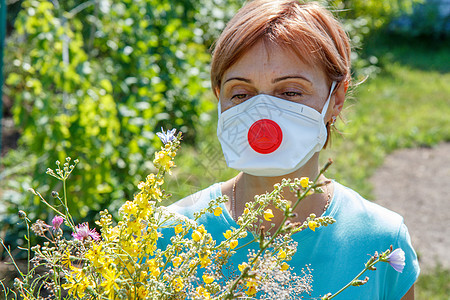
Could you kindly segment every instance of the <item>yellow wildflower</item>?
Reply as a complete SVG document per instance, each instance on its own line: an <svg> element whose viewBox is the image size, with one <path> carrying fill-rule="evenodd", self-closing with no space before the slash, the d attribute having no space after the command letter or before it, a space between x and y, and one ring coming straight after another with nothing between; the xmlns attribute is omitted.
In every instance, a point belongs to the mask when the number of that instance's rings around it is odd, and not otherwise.
<svg viewBox="0 0 450 300"><path fill-rule="evenodd" d="M268 209L264 211L264 219L267 221L271 221L271 220L274 216L272 210L270 209Z"/></svg>
<svg viewBox="0 0 450 300"><path fill-rule="evenodd" d="M134 261L126 261L128 262L124 262L125 266L125 270L126 270L128 274L134 273L135 271L135 265Z"/></svg>
<svg viewBox="0 0 450 300"><path fill-rule="evenodd" d="M209 284L213 282L214 281L214 277L206 274L202 276L203 280L206 284Z"/></svg>
<svg viewBox="0 0 450 300"><path fill-rule="evenodd" d="M160 273L161 273L159 268L154 268L151 273L152 275L156 277L160 275Z"/></svg>
<svg viewBox="0 0 450 300"><path fill-rule="evenodd" d="M246 284L248 288L245 292L248 296L252 296L256 294L257 292L256 288L257 286L257 282L253 280L248 280Z"/></svg>
<svg viewBox="0 0 450 300"><path fill-rule="evenodd" d="M145 228L145 225L138 220L135 220L131 222L127 222L126 232L129 234L140 235L141 231L141 230Z"/></svg>
<svg viewBox="0 0 450 300"><path fill-rule="evenodd" d="M147 274L145 271L142 271L140 272L139 281L143 282L146 278Z"/></svg>
<svg viewBox="0 0 450 300"><path fill-rule="evenodd" d="M81 298L85 295L85 291L86 289L89 285L87 278L85 278L78 282L73 282L67 283L62 285L63 288L67 290L68 288L68 294L73 296Z"/></svg>
<svg viewBox="0 0 450 300"><path fill-rule="evenodd" d="M285 262L283 262L281 266L281 270L285 271L289 269L289 265Z"/></svg>
<svg viewBox="0 0 450 300"><path fill-rule="evenodd" d="M91 249L89 249L85 256L85 258L89 260L91 262L95 268L102 268L105 262L105 252L101 251L102 249L102 245L101 243L97 244L94 243Z"/></svg>
<svg viewBox="0 0 450 300"><path fill-rule="evenodd" d="M155 259L151 259L147 261L147 265L151 274L156 277L157 276L160 274L160 271L158 267L158 264Z"/></svg>
<svg viewBox="0 0 450 300"><path fill-rule="evenodd" d="M116 226L112 228L108 228L106 232L104 231L102 232L102 236L106 242L108 241L112 241L118 238L120 233L120 228L117 226Z"/></svg>
<svg viewBox="0 0 450 300"><path fill-rule="evenodd" d="M313 231L315 231L315 228L319 227L318 223L314 221L309 221L308 223L308 227Z"/></svg>
<svg viewBox="0 0 450 300"><path fill-rule="evenodd" d="M151 240L156 241L157 241L158 238L162 236L162 234L155 229L152 230L148 229L149 231L148 233L151 239Z"/></svg>
<svg viewBox="0 0 450 300"><path fill-rule="evenodd" d="M226 239L230 239L232 235L232 231L230 230L228 230L224 233L223 234Z"/></svg>
<svg viewBox="0 0 450 300"><path fill-rule="evenodd" d="M119 211L125 214L130 214L128 215L134 214L134 215L136 214L138 210L137 206L134 202L130 201L126 201L121 207Z"/></svg>
<svg viewBox="0 0 450 300"><path fill-rule="evenodd" d="M172 264L176 267L178 267L181 263L183 259L179 256L175 257L172 261Z"/></svg>
<svg viewBox="0 0 450 300"><path fill-rule="evenodd" d="M61 261L63 266L67 268L72 268L70 257L70 251L67 249L62 256Z"/></svg>
<svg viewBox="0 0 450 300"><path fill-rule="evenodd" d="M71 267L72 272L71 273L72 276L66 276L67 283L63 284L62 287L67 290L68 288L68 294L76 297L77 298L82 298L85 294L85 290L89 287L90 283L87 276L85 276L85 274L83 270L75 267Z"/></svg>
<svg viewBox="0 0 450 300"><path fill-rule="evenodd" d="M210 297L210 293L202 286L200 286L196 288L196 293L199 297L199 298L207 300L211 299Z"/></svg>
<svg viewBox="0 0 450 300"><path fill-rule="evenodd" d="M172 286L173 285L176 292L180 292L183 289L184 285L184 284L181 277L179 277L175 278L172 282Z"/></svg>
<svg viewBox="0 0 450 300"><path fill-rule="evenodd" d="M230 241L230 248L233 249L238 245L238 241L235 239L234 239Z"/></svg>
<svg viewBox="0 0 450 300"><path fill-rule="evenodd" d="M155 243L148 243L145 248L145 253L151 256L155 255L154 254L154 250L155 252L157 249L157 245L156 247Z"/></svg>
<svg viewBox="0 0 450 300"><path fill-rule="evenodd" d="M204 268L210 264L211 264L212 261L209 258L209 256L211 252L208 250L205 252L200 254L199 252L198 254L200 259L201 267Z"/></svg>
<svg viewBox="0 0 450 300"><path fill-rule="evenodd" d="M120 274L121 273L117 273L114 268L108 268L104 270L106 271L101 273L104 279L101 285L103 287L104 287L109 296L109 299L114 299L115 288L119 288L118 284L116 282L116 278L117 280Z"/></svg>
<svg viewBox="0 0 450 300"><path fill-rule="evenodd" d="M243 214L248 214L250 211L248 208L245 208Z"/></svg>
<svg viewBox="0 0 450 300"><path fill-rule="evenodd" d="M245 292L248 296L252 296L256 294L257 290L256 291L256 287L252 286L248 288Z"/></svg>
<svg viewBox="0 0 450 300"><path fill-rule="evenodd" d="M148 191L148 192L151 197L152 198L158 200L160 203L162 195L161 189L157 187L153 187L153 188Z"/></svg>
<svg viewBox="0 0 450 300"><path fill-rule="evenodd" d="M216 207L214 210L214 215L216 216L220 216L222 213L222 208L220 207Z"/></svg>
<svg viewBox="0 0 450 300"><path fill-rule="evenodd" d="M258 285L256 281L253 279L249 279L246 283L247 287L256 287Z"/></svg>
<svg viewBox="0 0 450 300"><path fill-rule="evenodd" d="M199 231L195 230L194 231L192 234L192 239L197 242L199 242L201 240L202 236L202 235Z"/></svg>
<svg viewBox="0 0 450 300"><path fill-rule="evenodd" d="M156 177L154 173L149 173L151 174L147 175L146 180L147 183L151 185L152 184L156 182Z"/></svg>
<svg viewBox="0 0 450 300"><path fill-rule="evenodd" d="M281 249L278 254L278 257L281 259L285 259L286 257L286 252L282 249Z"/></svg>
<svg viewBox="0 0 450 300"><path fill-rule="evenodd" d="M309 178L307 177L301 177L300 180L300 186L301 184L302 188L306 188L308 186L309 182Z"/></svg>
<svg viewBox="0 0 450 300"><path fill-rule="evenodd" d="M245 268L249 266L246 262L242 262L244 263L238 265L238 267L239 271L243 272Z"/></svg>
<svg viewBox="0 0 450 300"><path fill-rule="evenodd" d="M145 286L140 286L138 289L137 293L138 295L138 299L145 299L147 297L148 293L148 291Z"/></svg>
<svg viewBox="0 0 450 300"><path fill-rule="evenodd" d="M155 154L155 158L153 161L156 167L161 167L170 174L170 168L174 166L174 161L173 163L171 153L168 152L164 150L162 150L156 153Z"/></svg>
<svg viewBox="0 0 450 300"><path fill-rule="evenodd" d="M204 268L211 264L212 261L208 258L207 257L200 260L201 265L199 266L202 268Z"/></svg>
<svg viewBox="0 0 450 300"><path fill-rule="evenodd" d="M149 203L147 195L143 193L139 193L134 196L134 201L139 207L139 208L143 209L148 206L149 206Z"/></svg>
<svg viewBox="0 0 450 300"><path fill-rule="evenodd" d="M145 188L146 187L146 183L142 181L140 182L139 182L137 186L139 190L140 189L141 190Z"/></svg>
<svg viewBox="0 0 450 300"><path fill-rule="evenodd" d="M122 241L122 249L129 255L135 257L139 256L142 250L142 245L138 244L138 242L134 239L129 239L125 241Z"/></svg>
<svg viewBox="0 0 450 300"><path fill-rule="evenodd" d="M189 263L189 267L192 268L194 267L199 263L197 262L194 260Z"/></svg>
<svg viewBox="0 0 450 300"><path fill-rule="evenodd" d="M206 231L204 225L200 225L197 229L202 235L206 233Z"/></svg>
<svg viewBox="0 0 450 300"><path fill-rule="evenodd" d="M182 224L177 224L179 225L176 225L174 229L176 234L179 234L183 229Z"/></svg>

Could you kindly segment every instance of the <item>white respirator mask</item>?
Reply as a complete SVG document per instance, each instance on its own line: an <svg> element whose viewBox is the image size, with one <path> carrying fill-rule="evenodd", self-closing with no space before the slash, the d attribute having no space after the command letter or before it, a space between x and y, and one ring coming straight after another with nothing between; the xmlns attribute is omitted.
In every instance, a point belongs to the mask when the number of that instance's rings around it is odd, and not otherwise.
<svg viewBox="0 0 450 300"><path fill-rule="evenodd" d="M288 174L297 170L305 164L314 154L322 149L327 139L327 132L324 118L328 108L332 93L337 83L333 82L327 99L321 113L308 106L265 94L258 95L221 113L219 99L218 110L219 115L217 133L227 164L231 168L236 169L255 176L280 176Z"/></svg>

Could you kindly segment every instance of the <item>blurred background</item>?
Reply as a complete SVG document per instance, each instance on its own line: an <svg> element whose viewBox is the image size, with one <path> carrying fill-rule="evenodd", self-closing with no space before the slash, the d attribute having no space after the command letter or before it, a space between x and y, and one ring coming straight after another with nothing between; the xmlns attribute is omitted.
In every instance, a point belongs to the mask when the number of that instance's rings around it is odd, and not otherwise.
<svg viewBox="0 0 450 300"><path fill-rule="evenodd" d="M177 167L167 181L166 190L172 194L171 202L235 175L236 171L227 169L216 134L216 101L210 90L209 69L211 46L226 23L242 4L243 0L51 0L1 0L0 23L3 65L1 81L2 97L0 108L1 131L0 136L0 236L19 260L27 255L16 247L24 244L25 227L16 214L23 209L31 220L41 219L49 221L53 216L28 189L35 188L52 204L51 191L61 191L60 183L44 173L48 167L55 168L57 159L62 162L69 156L80 161L69 181L68 193L72 214L76 220L94 223L100 210L108 208L114 215L125 200L132 199L137 183L153 170L153 153L162 145L155 133L161 130L175 128L183 132L183 144L176 161ZM375 199L374 185L371 179L390 153L403 148L429 149L450 141L450 0L337 0L320 2L329 7L343 22L353 44L353 83L343 117L336 125L343 134L333 136L331 148L321 157L325 161L330 156L335 162L327 175L359 192L368 199ZM422 272L416 293L416 299L450 299L450 270L437 260ZM399 180L407 180L414 170L407 166L399 172ZM6 251L0 247L0 260L7 261ZM442 200L444 213L449 204L446 196ZM423 189L434 189L422 181ZM391 189L388 180L381 188ZM443 234L448 234L448 225L444 225Z"/></svg>

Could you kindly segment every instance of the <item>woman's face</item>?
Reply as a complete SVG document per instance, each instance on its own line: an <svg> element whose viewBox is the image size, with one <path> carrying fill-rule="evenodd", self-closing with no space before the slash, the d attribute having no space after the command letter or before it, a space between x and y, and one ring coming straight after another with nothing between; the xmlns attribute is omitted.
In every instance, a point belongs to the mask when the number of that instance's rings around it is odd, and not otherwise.
<svg viewBox="0 0 450 300"><path fill-rule="evenodd" d="M330 86L324 72L320 66L305 63L293 52L270 43L259 42L251 48L234 64L224 73L218 93L222 112L251 98L259 94L266 94L287 100L300 103L312 107L320 113L324 105L330 90Z"/></svg>

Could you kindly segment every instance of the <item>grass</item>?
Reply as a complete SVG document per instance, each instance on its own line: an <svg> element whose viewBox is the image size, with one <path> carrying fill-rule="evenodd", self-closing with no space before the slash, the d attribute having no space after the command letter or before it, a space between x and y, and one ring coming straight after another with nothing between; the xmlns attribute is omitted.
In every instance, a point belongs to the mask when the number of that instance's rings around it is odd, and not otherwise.
<svg viewBox="0 0 450 300"><path fill-rule="evenodd" d="M343 132L342 136L334 135L332 146L320 156L323 161L331 157L335 162L328 173L328 177L333 178L359 192L368 199L372 198L372 188L368 179L383 162L387 155L397 149L415 147L432 147L443 141L450 141L450 50L450 41L418 41L380 35L370 39L365 56L377 56L381 72L353 89L351 98L347 101L344 114L345 122L338 121L337 127ZM179 199L201 189L205 188L215 182L227 180L238 172L226 167L220 146L215 133L216 111L210 114L212 126L203 126L198 130L199 146L195 148L185 148L181 150L178 162L180 169L176 170L168 186L169 191L175 191L173 199ZM450 271L438 267L433 272L421 275L416 286L416 299L447 299L450 292Z"/></svg>
<svg viewBox="0 0 450 300"><path fill-rule="evenodd" d="M450 291L450 270L437 266L433 272L426 274L421 275L416 285L416 290L415 292L417 300L442 300L449 299Z"/></svg>
<svg viewBox="0 0 450 300"><path fill-rule="evenodd" d="M332 175L345 184L352 186L366 197L371 198L371 188L366 181L382 163L386 155L397 149L422 146L431 147L442 141L450 141L450 128L449 123L450 105L450 73L444 74L434 71L426 71L415 69L397 62L392 62L375 78L369 80L355 89L355 99L347 105L346 114L347 123L338 127L344 132L343 138L335 137L333 147L321 157L332 157L336 162L332 170Z"/></svg>
<svg viewBox="0 0 450 300"><path fill-rule="evenodd" d="M425 43L426 47L419 41L379 35L371 38L365 54L369 56L375 55L379 60L381 71L375 78L371 78L353 89L354 97L347 102L344 115L348 121L344 124L340 123L338 128L344 133L343 137L336 137L332 149L321 157L332 157L336 162L331 172L333 176L343 183L352 187L368 198L372 198L371 187L366 181L383 162L386 155L397 149L423 146L431 147L442 141L450 141L450 84L450 55L448 42L432 42Z"/></svg>

